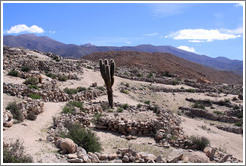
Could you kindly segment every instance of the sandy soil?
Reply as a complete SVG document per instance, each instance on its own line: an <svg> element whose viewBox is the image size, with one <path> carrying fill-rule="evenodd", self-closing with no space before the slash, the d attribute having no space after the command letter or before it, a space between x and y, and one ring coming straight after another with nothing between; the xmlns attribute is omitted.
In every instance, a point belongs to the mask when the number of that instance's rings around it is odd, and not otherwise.
<svg viewBox="0 0 246 166"><path fill-rule="evenodd" d="M8 141L11 139L21 139L24 143L25 148L26 146L26 151L34 157L35 162L42 160L42 162L63 162L57 159L55 155L57 150L52 144L44 141L39 141L39 138L45 139L47 135L46 131L52 122L52 116L57 116L62 111L61 107L65 105L65 103L49 103L49 102L45 104L45 109L43 113L39 115L35 121L30 121L26 120L20 124L16 124L3 132L4 140ZM114 93L114 101L122 104L127 103L130 105L136 105L141 101L149 100L164 107L164 109L172 110L176 111L179 106L188 106L192 103L185 101L186 97L198 99L215 99L232 98L234 95L222 96L217 98L208 96L204 94L194 93L162 93L164 92L152 93L149 91L144 92L139 90L135 95L132 91L129 95L119 92L118 88L121 82L128 82L132 86L142 86L141 84L146 86L150 84L142 81L134 81L117 77L113 87ZM236 157L242 160L243 154L243 137L240 135L222 131L206 123L199 119L193 119L182 117L183 122L181 124L184 130L185 134L192 135L206 136L210 140L211 145L226 151ZM170 149L166 149L155 146L149 146L148 143L154 141L153 138L145 137L141 137L135 140L127 141L127 140L109 132L95 131L100 138L100 140L103 144L103 151L106 153L114 153L118 148L131 146L137 148L141 151L149 151L150 153L166 155L170 152ZM61 89L67 88L75 88L79 86L89 87L92 83L97 82L97 86L103 86L104 84L99 72L95 72L92 70L84 69L84 73L80 75L81 79L80 81L70 80L58 84ZM21 83L25 80L18 78L14 78L4 75L4 82ZM4 94L4 106L12 100L17 99ZM96 101L101 101L99 100L107 101L107 96L105 95L96 99ZM162 86L170 88L179 88L176 86L153 84L154 85ZM201 128L202 124L210 128L210 132ZM188 87L182 86L188 88Z"/></svg>
<svg viewBox="0 0 246 166"><path fill-rule="evenodd" d="M212 126L200 119L193 119L185 117L182 117L182 120L181 127L183 127L184 133L189 136L203 136L209 139L210 141L211 146L216 147L228 153L241 160L243 160L243 136L239 134L230 133L222 130L217 129L216 127ZM206 129L202 129L202 126L206 126Z"/></svg>
<svg viewBox="0 0 246 166"><path fill-rule="evenodd" d="M59 115L62 109L61 108L66 104L64 103L53 103L47 102L44 106L44 112L39 115L35 121L26 120L21 123L17 124L14 124L14 125L3 132L3 137L6 142L13 141L17 140L15 139L19 139L22 141L25 148L26 152L32 156L34 160L34 162L61 162L63 161L57 159L55 155L56 154L58 149L53 146L50 142L46 142L44 139L46 138L47 134L48 127L51 126L52 122L52 117L55 116ZM42 138L43 140L41 141L38 139Z"/></svg>

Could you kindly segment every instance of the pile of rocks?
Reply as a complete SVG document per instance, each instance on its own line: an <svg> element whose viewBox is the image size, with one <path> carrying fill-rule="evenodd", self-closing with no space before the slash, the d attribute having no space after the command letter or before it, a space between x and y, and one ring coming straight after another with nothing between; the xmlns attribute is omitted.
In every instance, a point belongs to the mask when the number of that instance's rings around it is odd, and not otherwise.
<svg viewBox="0 0 246 166"><path fill-rule="evenodd" d="M106 94L106 92L97 89L84 91L79 92L75 94L69 95L57 87L57 85L52 83L51 85L50 83L44 84L42 85L42 89L36 90L38 89L28 88L26 85L22 84L21 85L17 84L7 83L3 83L4 93L7 93L13 96L16 96L22 98L28 97L31 94L37 94L42 97L42 100L46 102L50 101L51 102L62 102L72 100L80 101L87 100L93 100L98 96Z"/></svg>
<svg viewBox="0 0 246 166"><path fill-rule="evenodd" d="M14 121L12 113L8 110L5 110L4 108L3 113L3 126L6 127L11 127L13 125Z"/></svg>
<svg viewBox="0 0 246 166"><path fill-rule="evenodd" d="M44 103L39 100L33 100L29 98L25 101L21 102L17 104L17 106L24 119L34 120L36 119L38 115L44 111ZM12 114L9 110L5 110L4 108L3 113L3 126L6 127L11 127L15 122L15 121Z"/></svg>
<svg viewBox="0 0 246 166"><path fill-rule="evenodd" d="M243 119L238 119L240 118L224 115L219 115L212 113L208 112L207 110L195 108L179 107L179 109L185 112L185 114L191 117L199 117L211 120L224 122L228 123L232 123L241 122L242 120Z"/></svg>
<svg viewBox="0 0 246 166"><path fill-rule="evenodd" d="M243 128L241 127L236 126L224 125L216 125L217 128L225 131L234 133L239 134L243 134Z"/></svg>
<svg viewBox="0 0 246 166"><path fill-rule="evenodd" d="M61 72L66 73L75 72L82 73L83 69L79 61L63 60L60 56L50 53L39 53L43 55L51 58L56 60L57 61L44 60L40 60L36 58L37 57L31 55L27 55L27 51L24 49L19 49L7 47L4 47L4 56L5 54L3 61L3 69L17 69L15 70L20 69L25 66L28 66L32 68L32 70L43 72L43 73L47 71L57 73Z"/></svg>
<svg viewBox="0 0 246 166"><path fill-rule="evenodd" d="M111 118L113 117L101 117L97 120L96 124L96 128L101 129L109 130L111 131L120 133L124 135L148 136L154 136L157 130L162 129L167 133L172 133L175 129L178 134L179 132L179 128L178 126L180 122L180 119L176 116L172 114L169 112L164 111L160 111L160 112L157 119L153 119L149 121L131 120L127 120L122 117L121 118L117 117Z"/></svg>

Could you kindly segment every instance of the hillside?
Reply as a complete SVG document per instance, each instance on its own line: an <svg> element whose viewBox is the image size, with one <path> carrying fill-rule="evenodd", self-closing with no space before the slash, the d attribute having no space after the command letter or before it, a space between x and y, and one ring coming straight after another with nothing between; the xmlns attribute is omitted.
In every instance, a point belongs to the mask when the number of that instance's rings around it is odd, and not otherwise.
<svg viewBox="0 0 246 166"><path fill-rule="evenodd" d="M168 53L147 53L132 51L111 51L107 52L99 52L84 56L83 58L89 60L95 61L106 58L115 60L117 65L132 68L142 69L146 69L153 72L161 73L167 71L171 73L179 75L180 77L192 79L203 78L213 82L226 83L234 84L238 83L242 83L242 78L238 75L231 72L224 71L220 71L191 62Z"/></svg>
<svg viewBox="0 0 246 166"><path fill-rule="evenodd" d="M182 50L175 47L166 45L162 46L154 46L149 44L134 46L124 46L120 47L110 46L97 46L89 44L81 45L80 46L72 44L65 44L54 40L46 36L38 36L31 34L25 34L17 36L7 35L3 37L3 41L4 45L14 47L21 47L31 49L35 49L46 52L51 52L60 55L64 57L73 58L79 58L86 55L96 52L119 51L131 51L148 52L153 53L151 52L169 53L193 62L197 63L217 69L222 70L232 71L239 74L243 75L243 61L236 60L232 60L222 57L212 58L204 55L200 55Z"/></svg>

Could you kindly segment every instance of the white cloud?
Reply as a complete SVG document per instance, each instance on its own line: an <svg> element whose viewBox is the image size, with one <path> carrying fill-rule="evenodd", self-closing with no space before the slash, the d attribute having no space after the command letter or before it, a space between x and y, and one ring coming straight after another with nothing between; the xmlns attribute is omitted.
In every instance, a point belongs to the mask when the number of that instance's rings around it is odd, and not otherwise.
<svg viewBox="0 0 246 166"><path fill-rule="evenodd" d="M152 9L152 11L156 17L157 16L161 17L164 16L175 15L183 13L190 5L191 7L191 4L179 3L180 4L176 3L157 3L153 4L150 4Z"/></svg>
<svg viewBox="0 0 246 166"><path fill-rule="evenodd" d="M36 26L38 25L33 25L30 27L29 27L24 24L18 24L20 25L15 25L10 28L10 29L6 31L8 34L13 33L17 33L15 34L23 32L32 33L44 33L44 30L40 27Z"/></svg>
<svg viewBox="0 0 246 166"><path fill-rule="evenodd" d="M168 38L172 38L176 40L187 40L190 42L210 42L216 40L223 40L234 39L240 37L241 37L241 29L229 30L225 30L213 29L209 30L203 29L185 29L172 33L167 36L164 37Z"/></svg>
<svg viewBox="0 0 246 166"><path fill-rule="evenodd" d="M178 46L180 47L176 47L178 48L186 51L195 53L196 52L194 48L193 47L183 46Z"/></svg>
<svg viewBox="0 0 246 166"><path fill-rule="evenodd" d="M50 30L49 33L51 34L55 34L57 32L55 31Z"/></svg>
<svg viewBox="0 0 246 166"><path fill-rule="evenodd" d="M150 36L150 37L158 35L158 33L148 33L150 34L145 34L145 36Z"/></svg>

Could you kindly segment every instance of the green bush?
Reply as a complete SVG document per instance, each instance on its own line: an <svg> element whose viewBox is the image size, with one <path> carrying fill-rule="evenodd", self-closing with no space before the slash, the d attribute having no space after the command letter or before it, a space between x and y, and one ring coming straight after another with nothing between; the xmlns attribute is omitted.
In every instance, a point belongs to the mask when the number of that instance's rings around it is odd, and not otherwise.
<svg viewBox="0 0 246 166"><path fill-rule="evenodd" d="M74 88L68 89L70 88L66 88L65 87L64 92L70 95L73 94L75 94L79 91L76 89L72 89Z"/></svg>
<svg viewBox="0 0 246 166"><path fill-rule="evenodd" d="M162 76L169 77L174 77L174 75L170 74L169 71L166 71L162 73Z"/></svg>
<svg viewBox="0 0 246 166"><path fill-rule="evenodd" d="M20 69L22 70L20 71L27 72L31 71L31 68L28 66L24 66Z"/></svg>
<svg viewBox="0 0 246 166"><path fill-rule="evenodd" d="M120 108L117 109L117 112L123 112L124 110L124 109L120 107Z"/></svg>
<svg viewBox="0 0 246 166"><path fill-rule="evenodd" d="M206 137L199 137L191 136L190 139L192 142L192 144L195 144L197 148L197 150L199 150L203 151L204 149L210 142Z"/></svg>
<svg viewBox="0 0 246 166"><path fill-rule="evenodd" d="M16 77L19 77L19 72L15 70L12 70L8 72L8 75Z"/></svg>
<svg viewBox="0 0 246 166"><path fill-rule="evenodd" d="M29 112L27 118L27 119L32 120L36 120L37 116L37 114L36 116L34 112Z"/></svg>
<svg viewBox="0 0 246 166"><path fill-rule="evenodd" d="M179 85L179 81L173 80L172 83L172 85Z"/></svg>
<svg viewBox="0 0 246 166"><path fill-rule="evenodd" d="M192 107L194 108L205 109L205 106L202 104L197 102L193 104Z"/></svg>
<svg viewBox="0 0 246 166"><path fill-rule="evenodd" d="M31 77L27 78L24 82L24 84L29 85L37 85L39 82L37 78L33 77Z"/></svg>
<svg viewBox="0 0 246 166"><path fill-rule="evenodd" d="M223 113L220 111L215 111L217 110L214 111L212 112L218 115L222 115Z"/></svg>
<svg viewBox="0 0 246 166"><path fill-rule="evenodd" d="M12 113L14 119L18 120L18 122L22 122L24 119L24 117L22 113L21 112L21 111L16 102L11 102L11 104L10 102L6 108L8 110Z"/></svg>
<svg viewBox="0 0 246 166"><path fill-rule="evenodd" d="M239 121L237 122L233 125L240 127L244 124L243 123L242 121Z"/></svg>
<svg viewBox="0 0 246 166"><path fill-rule="evenodd" d="M103 86L99 86L96 88L102 91L106 90Z"/></svg>
<svg viewBox="0 0 246 166"><path fill-rule="evenodd" d="M137 108L141 108L142 106L143 105L139 103L137 106Z"/></svg>
<svg viewBox="0 0 246 166"><path fill-rule="evenodd" d="M46 73L46 76L51 77L49 78L55 79L57 76L55 74L48 72L50 73Z"/></svg>
<svg viewBox="0 0 246 166"><path fill-rule="evenodd" d="M129 108L129 106L126 102L126 104L123 104L122 103L121 108L125 109L125 110Z"/></svg>
<svg viewBox="0 0 246 166"><path fill-rule="evenodd" d="M67 81L68 80L68 76L58 74L60 75L57 76L59 81Z"/></svg>
<svg viewBox="0 0 246 166"><path fill-rule="evenodd" d="M18 140L14 141L16 142L12 142L7 146L3 146L3 163L31 163L33 162L33 158L32 160L31 156L27 155L24 154L24 147L20 141Z"/></svg>
<svg viewBox="0 0 246 166"><path fill-rule="evenodd" d="M93 117L92 121L95 125L97 121L102 117L102 113L95 113L93 116Z"/></svg>
<svg viewBox="0 0 246 166"><path fill-rule="evenodd" d="M88 152L100 152L102 149L101 145L99 141L99 138L90 130L85 128L79 124L70 124L68 128L69 131L67 135L64 136L67 138L69 138L73 140L77 145L82 147Z"/></svg>
<svg viewBox="0 0 246 166"><path fill-rule="evenodd" d="M40 88L36 85L28 85L28 88L33 89L38 89Z"/></svg>
<svg viewBox="0 0 246 166"><path fill-rule="evenodd" d="M87 88L85 87L78 87L76 88L78 92L85 91L86 91Z"/></svg>
<svg viewBox="0 0 246 166"><path fill-rule="evenodd" d="M120 92L122 93L129 94L129 91L125 89L122 89Z"/></svg>
<svg viewBox="0 0 246 166"><path fill-rule="evenodd" d="M32 93L28 95L30 96L29 97L33 99L41 99L43 97L36 93Z"/></svg>
<svg viewBox="0 0 246 166"><path fill-rule="evenodd" d="M195 93L195 89L187 89L187 92L194 93Z"/></svg>
<svg viewBox="0 0 246 166"><path fill-rule="evenodd" d="M138 72L137 77L143 77L143 75L139 73Z"/></svg>
<svg viewBox="0 0 246 166"><path fill-rule="evenodd" d="M243 118L243 112L242 111L238 113L236 115L237 118Z"/></svg>
<svg viewBox="0 0 246 166"><path fill-rule="evenodd" d="M144 104L150 105L150 101L148 100L143 102L146 103Z"/></svg>
<svg viewBox="0 0 246 166"><path fill-rule="evenodd" d="M147 78L152 78L153 77L153 73L149 73L147 76Z"/></svg>
<svg viewBox="0 0 246 166"><path fill-rule="evenodd" d="M65 113L70 113L74 114L75 112L75 107L79 108L80 110L85 112L85 108L83 106L83 102L75 101L71 101L67 103L65 107L64 107L62 112Z"/></svg>

